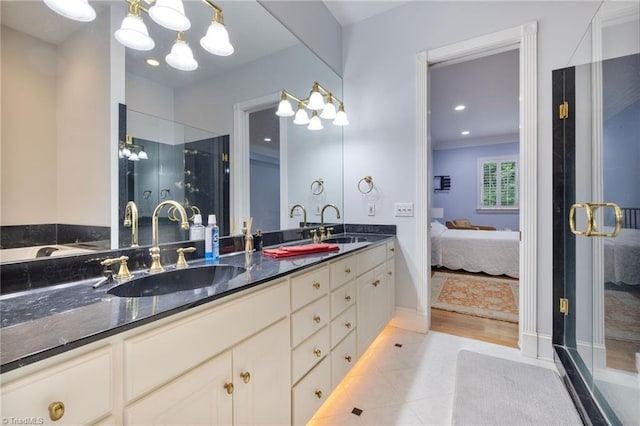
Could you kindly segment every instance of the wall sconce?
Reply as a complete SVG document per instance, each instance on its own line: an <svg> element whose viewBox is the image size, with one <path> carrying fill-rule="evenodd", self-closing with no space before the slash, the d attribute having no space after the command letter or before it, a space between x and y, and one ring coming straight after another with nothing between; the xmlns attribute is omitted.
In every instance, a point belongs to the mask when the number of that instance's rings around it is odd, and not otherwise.
<svg viewBox="0 0 640 426"><path fill-rule="evenodd" d="M276 115L283 117L289 117L295 115L293 123L299 125L307 125L308 130L319 130L323 129L322 121L319 118L333 120L333 124L337 126L345 126L349 124L344 107L344 103L330 92L321 86L318 82L314 82L313 86L308 97L301 99L284 90L282 91L280 101ZM291 99L297 102L297 112L294 113L290 100ZM306 109L311 110L311 119L306 110ZM337 112L334 100L339 104ZM321 111L319 115L317 111Z"/></svg>
<svg viewBox="0 0 640 426"><path fill-rule="evenodd" d="M177 37L170 53L164 58L171 67L184 71L197 70L198 64L194 57L191 49L185 39L184 32L191 27L191 22L185 14L182 0L143 0L147 4L152 6L147 9L141 4L142 0L125 0L129 5L129 12L114 35L117 40L125 46L136 50L147 51L155 48L155 42L149 35L147 27L142 19L140 11L147 13L158 25L177 32ZM220 56L227 56L234 53L234 49L229 40L229 36L224 23L222 9L210 0L202 0L214 10L212 21L205 35L200 41L200 45L209 53ZM57 13L70 19L86 22L95 19L96 13L86 0L44 0L45 4Z"/></svg>
<svg viewBox="0 0 640 426"><path fill-rule="evenodd" d="M451 177L449 176L434 176L433 183L433 187L434 191L449 191L451 187Z"/></svg>
<svg viewBox="0 0 640 426"><path fill-rule="evenodd" d="M131 161L135 161L144 160L148 159L148 155L144 149L144 146L133 143L132 136L127 134L125 142L120 141L119 146L118 157L121 159L126 158Z"/></svg>

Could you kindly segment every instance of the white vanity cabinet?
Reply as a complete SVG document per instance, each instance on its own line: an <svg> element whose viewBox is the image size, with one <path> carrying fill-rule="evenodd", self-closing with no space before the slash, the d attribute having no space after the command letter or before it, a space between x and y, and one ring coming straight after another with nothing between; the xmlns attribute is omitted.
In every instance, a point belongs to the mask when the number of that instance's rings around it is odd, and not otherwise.
<svg viewBox="0 0 640 426"><path fill-rule="evenodd" d="M289 331L287 320L283 319L220 355L191 370L173 381L132 404L125 409L125 425L174 425L197 424L221 425L240 424L288 424L290 420L290 408L289 402L290 388L288 369L290 365L288 347Z"/></svg>
<svg viewBox="0 0 640 426"><path fill-rule="evenodd" d="M110 414L113 409L114 396L113 363L113 353L111 347L107 346L77 357L53 365L49 367L6 384L2 382L1 407L2 419L9 424L48 424L75 425L92 423Z"/></svg>

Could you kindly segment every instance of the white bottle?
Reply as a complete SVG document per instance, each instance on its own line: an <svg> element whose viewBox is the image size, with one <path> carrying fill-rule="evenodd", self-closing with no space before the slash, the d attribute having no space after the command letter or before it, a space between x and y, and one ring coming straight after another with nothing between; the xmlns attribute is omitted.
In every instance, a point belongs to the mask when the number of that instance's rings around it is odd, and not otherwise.
<svg viewBox="0 0 640 426"><path fill-rule="evenodd" d="M194 222L190 229L190 240L205 240L205 228L202 224L202 218L201 214L196 214L194 217Z"/></svg>
<svg viewBox="0 0 640 426"><path fill-rule="evenodd" d="M219 229L216 223L216 218L215 214L210 214L208 217L208 223L205 232L205 260L214 261L219 258Z"/></svg>

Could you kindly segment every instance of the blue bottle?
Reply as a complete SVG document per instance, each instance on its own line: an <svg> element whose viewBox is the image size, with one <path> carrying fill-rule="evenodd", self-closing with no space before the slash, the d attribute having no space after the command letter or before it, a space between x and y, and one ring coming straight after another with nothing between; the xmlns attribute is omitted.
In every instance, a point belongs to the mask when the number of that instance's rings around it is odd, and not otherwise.
<svg viewBox="0 0 640 426"><path fill-rule="evenodd" d="M208 217L208 222L205 233L205 261L215 261L219 259L219 229L216 223L216 218L215 214L210 214Z"/></svg>

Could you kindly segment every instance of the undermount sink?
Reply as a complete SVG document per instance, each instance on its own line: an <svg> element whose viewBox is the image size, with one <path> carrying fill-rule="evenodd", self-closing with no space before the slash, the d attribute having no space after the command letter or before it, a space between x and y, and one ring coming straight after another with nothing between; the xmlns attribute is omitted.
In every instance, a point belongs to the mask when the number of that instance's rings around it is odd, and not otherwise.
<svg viewBox="0 0 640 426"><path fill-rule="evenodd" d="M363 237L332 237L324 240L322 241L326 243L341 244L347 244L365 242L367 241L367 238Z"/></svg>
<svg viewBox="0 0 640 426"><path fill-rule="evenodd" d="M245 268L229 265L210 265L206 266L201 266L184 269L177 269L156 274L146 275L132 280L116 286L106 292L110 294L121 297L140 297L164 295L181 291L198 289L226 282L240 274L246 272Z"/></svg>

